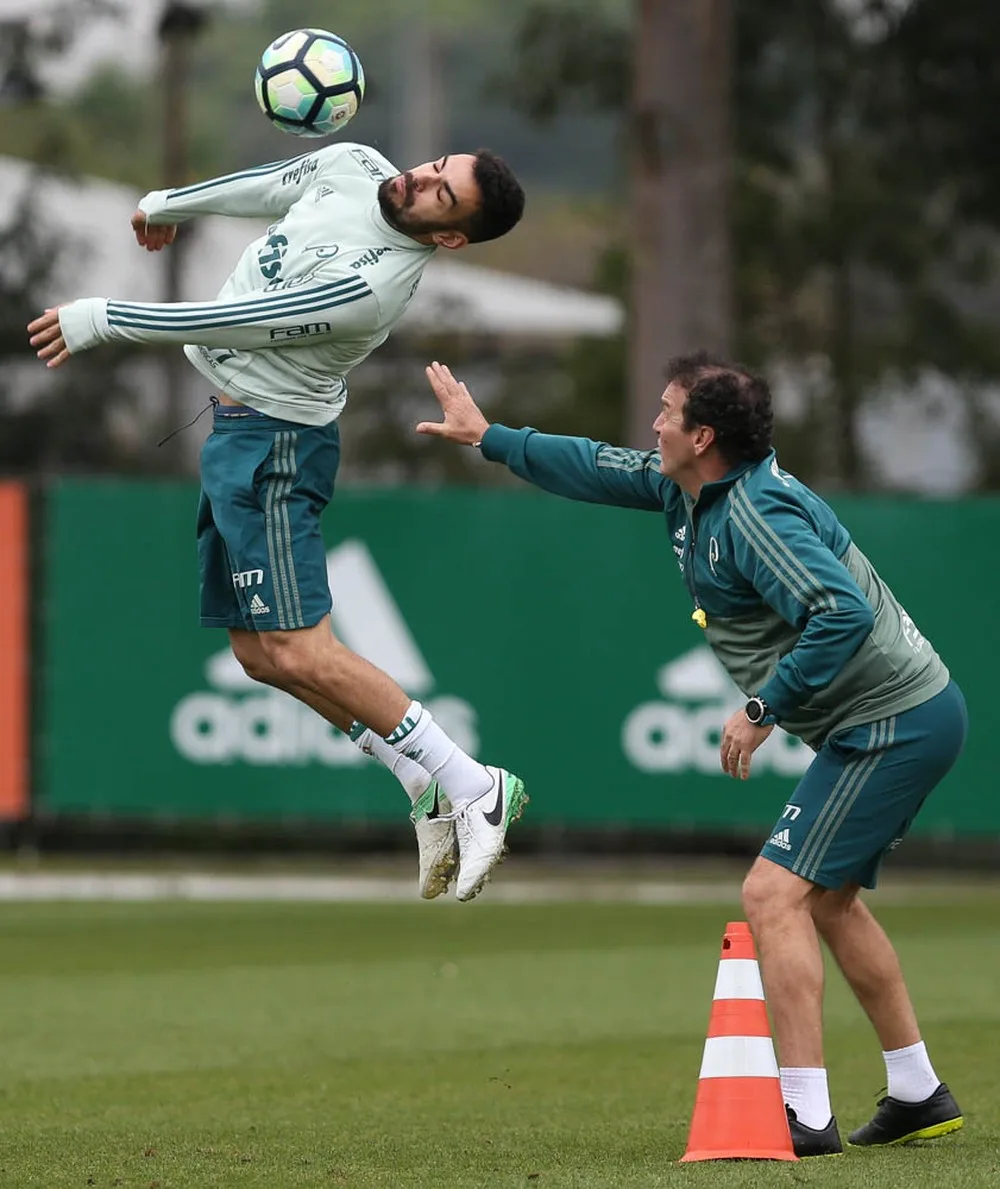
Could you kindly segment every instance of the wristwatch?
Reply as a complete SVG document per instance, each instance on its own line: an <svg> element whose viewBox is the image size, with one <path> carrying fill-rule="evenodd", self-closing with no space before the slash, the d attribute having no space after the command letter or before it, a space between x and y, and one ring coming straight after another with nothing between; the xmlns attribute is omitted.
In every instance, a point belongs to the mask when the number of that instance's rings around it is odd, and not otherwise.
<svg viewBox="0 0 1000 1189"><path fill-rule="evenodd" d="M755 695L748 700L744 709L745 716L750 724L756 726L766 726L775 724L778 720L764 699Z"/></svg>

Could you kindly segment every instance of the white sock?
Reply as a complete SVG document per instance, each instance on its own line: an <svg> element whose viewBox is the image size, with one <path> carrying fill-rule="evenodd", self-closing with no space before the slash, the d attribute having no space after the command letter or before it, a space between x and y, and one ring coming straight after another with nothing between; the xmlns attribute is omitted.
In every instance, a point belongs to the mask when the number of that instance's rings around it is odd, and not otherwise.
<svg viewBox="0 0 1000 1189"><path fill-rule="evenodd" d="M492 786L492 780L485 767L468 756L436 723L430 713L418 702L412 701L400 724L385 740L393 749L417 763L437 780L456 810L486 794Z"/></svg>
<svg viewBox="0 0 1000 1189"><path fill-rule="evenodd" d="M412 804L416 802L429 785L432 779L428 772L417 763L399 752L374 732L362 724L354 722L349 737L361 751L376 758L385 765L400 782Z"/></svg>
<svg viewBox="0 0 1000 1189"><path fill-rule="evenodd" d="M921 1102L933 1094L940 1082L930 1062L925 1045L922 1041L916 1044L892 1051L883 1051L887 1074L888 1092L889 1096L903 1102L912 1103Z"/></svg>
<svg viewBox="0 0 1000 1189"><path fill-rule="evenodd" d="M832 1116L826 1069L809 1067L781 1067L780 1079L784 1102L795 1111L798 1121L807 1127L822 1131L829 1123Z"/></svg>

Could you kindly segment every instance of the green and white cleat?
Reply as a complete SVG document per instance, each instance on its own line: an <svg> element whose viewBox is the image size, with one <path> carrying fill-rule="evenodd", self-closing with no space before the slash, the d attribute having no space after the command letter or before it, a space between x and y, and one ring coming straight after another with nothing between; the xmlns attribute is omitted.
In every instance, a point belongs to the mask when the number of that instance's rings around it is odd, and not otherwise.
<svg viewBox="0 0 1000 1189"><path fill-rule="evenodd" d="M432 900L447 891L458 867L458 847L451 803L440 789L437 781L433 781L414 804L411 819L414 824L418 847L418 882L420 897Z"/></svg>
<svg viewBox="0 0 1000 1189"><path fill-rule="evenodd" d="M487 793L456 812L455 823L459 860L459 870L456 888L457 900L465 902L476 897L487 881L493 868L500 862L505 852L505 837L508 827L519 818L527 801L523 783L519 778L503 769L488 766L487 770L493 778L493 785Z"/></svg>

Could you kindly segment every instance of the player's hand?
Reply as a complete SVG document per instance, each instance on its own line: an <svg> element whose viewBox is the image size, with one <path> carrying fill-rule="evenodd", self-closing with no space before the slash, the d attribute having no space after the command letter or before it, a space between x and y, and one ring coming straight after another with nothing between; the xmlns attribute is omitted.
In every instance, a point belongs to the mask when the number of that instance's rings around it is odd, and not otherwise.
<svg viewBox="0 0 1000 1189"><path fill-rule="evenodd" d="M131 223L138 245L146 248L148 252L158 251L172 243L176 237L177 225L168 224L156 225L148 224L146 214L138 209L131 217Z"/></svg>
<svg viewBox="0 0 1000 1189"><path fill-rule="evenodd" d="M30 338L30 345L36 348L36 353L39 359L43 360L48 368L55 368L66 362L71 356L63 337L59 321L58 307L46 309L43 315L29 323L27 328Z"/></svg>
<svg viewBox="0 0 1000 1189"><path fill-rule="evenodd" d="M723 728L720 752L722 770L735 779L745 779L749 778L753 752L764 743L774 729L773 725L757 726L749 722L743 710L739 709L729 718Z"/></svg>
<svg viewBox="0 0 1000 1189"><path fill-rule="evenodd" d="M435 361L425 371L431 387L441 407L444 417L443 422L421 422L416 427L417 433L439 436L461 444L474 445L480 442L490 425L473 399L465 384L456 380L448 367Z"/></svg>

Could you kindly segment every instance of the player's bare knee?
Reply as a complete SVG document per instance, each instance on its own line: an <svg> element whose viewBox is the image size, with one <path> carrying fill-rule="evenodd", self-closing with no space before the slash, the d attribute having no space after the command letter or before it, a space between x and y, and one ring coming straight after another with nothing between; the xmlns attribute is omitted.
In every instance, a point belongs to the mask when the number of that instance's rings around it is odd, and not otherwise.
<svg viewBox="0 0 1000 1189"><path fill-rule="evenodd" d="M274 684L275 673L255 633L238 633L234 631L230 633L230 643L234 655L246 674L254 680L269 685Z"/></svg>
<svg viewBox="0 0 1000 1189"><path fill-rule="evenodd" d="M752 929L758 929L772 918L784 916L804 904L811 888L808 882L784 868L766 859L758 858L745 878L742 889L742 905Z"/></svg>
<svg viewBox="0 0 1000 1189"><path fill-rule="evenodd" d="M273 676L274 682L283 685L311 685L315 676L317 657L314 639L308 631L284 631L262 632L259 637L263 657Z"/></svg>
<svg viewBox="0 0 1000 1189"><path fill-rule="evenodd" d="M742 901L743 909L752 930L756 932L766 917L769 905L768 896L768 881L766 873L762 873L755 863L745 878L742 887Z"/></svg>

